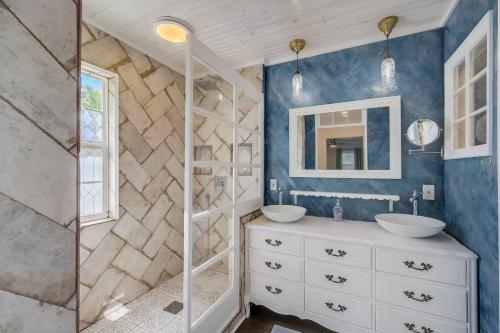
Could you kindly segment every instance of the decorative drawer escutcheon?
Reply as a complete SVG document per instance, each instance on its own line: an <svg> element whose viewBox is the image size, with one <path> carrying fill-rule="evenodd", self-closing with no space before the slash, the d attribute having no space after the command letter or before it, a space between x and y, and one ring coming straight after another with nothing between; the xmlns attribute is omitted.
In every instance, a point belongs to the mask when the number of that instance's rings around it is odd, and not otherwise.
<svg viewBox="0 0 500 333"><path fill-rule="evenodd" d="M347 280L348 279L342 276L338 276L336 280L334 277L334 275L328 274L326 274L325 277L328 281L339 284L345 283Z"/></svg>
<svg viewBox="0 0 500 333"><path fill-rule="evenodd" d="M404 295L408 298L418 302L429 302L434 298L431 296L423 293L419 295L422 298L415 298L415 292L411 291L404 291Z"/></svg>
<svg viewBox="0 0 500 333"><path fill-rule="evenodd" d="M347 307L343 305L341 305L333 306L335 305L331 302L325 302L326 307L327 307L331 310L337 312L345 312L347 309Z"/></svg>
<svg viewBox="0 0 500 333"><path fill-rule="evenodd" d="M435 331L430 328L428 328L424 326L421 327L421 331L419 331L415 329L416 325L412 323L404 323L404 325L408 330L408 331L416 333L432 333Z"/></svg>
<svg viewBox="0 0 500 333"><path fill-rule="evenodd" d="M342 250L337 250L336 254L333 248L332 250L331 248L329 249L325 249L325 251L328 255L336 257L344 257L347 253L346 251Z"/></svg>
<svg viewBox="0 0 500 333"><path fill-rule="evenodd" d="M277 295L282 293L282 290L280 288L276 288L275 286L274 291L272 286L266 285L265 288L268 292L273 294Z"/></svg>
<svg viewBox="0 0 500 333"><path fill-rule="evenodd" d="M278 263L274 263L274 266L272 262L268 261L266 261L265 264L268 268L275 270L281 269L282 265Z"/></svg>
<svg viewBox="0 0 500 333"><path fill-rule="evenodd" d="M282 245L282 241L278 240L274 240L274 243L272 239L268 238L266 238L265 241L268 245L274 246L278 246Z"/></svg>
<svg viewBox="0 0 500 333"><path fill-rule="evenodd" d="M415 267L415 262L413 261L404 261L404 263L407 267L407 268L419 271L429 271L433 266L432 264L424 263L420 263L420 269L419 267Z"/></svg>

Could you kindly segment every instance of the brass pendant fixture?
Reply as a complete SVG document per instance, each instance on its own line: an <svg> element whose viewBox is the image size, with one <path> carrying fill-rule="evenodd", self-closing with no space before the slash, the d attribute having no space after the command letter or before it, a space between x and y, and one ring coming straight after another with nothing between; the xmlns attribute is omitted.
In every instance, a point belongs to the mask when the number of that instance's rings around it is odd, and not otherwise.
<svg viewBox="0 0 500 333"><path fill-rule="evenodd" d="M381 32L386 36L386 53L383 61L381 65L381 72L382 86L385 90L389 91L393 91L397 89L395 74L395 61L391 56L389 52L389 37L392 31L398 22L398 16L389 16L382 19L378 22L378 27Z"/></svg>
<svg viewBox="0 0 500 333"><path fill-rule="evenodd" d="M292 51L296 53L296 71L293 77L292 82L292 96L295 98L299 97L302 93L303 83L303 79L301 73L300 75L299 66L299 61L298 63L299 58L298 55L301 50L305 47L305 40L303 39L295 39L291 41L290 40L289 46Z"/></svg>

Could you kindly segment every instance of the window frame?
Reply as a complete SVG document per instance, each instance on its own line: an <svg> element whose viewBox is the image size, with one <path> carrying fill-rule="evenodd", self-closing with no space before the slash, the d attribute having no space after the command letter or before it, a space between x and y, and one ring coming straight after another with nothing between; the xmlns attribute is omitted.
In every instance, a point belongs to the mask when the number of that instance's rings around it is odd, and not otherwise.
<svg viewBox="0 0 500 333"><path fill-rule="evenodd" d="M119 76L115 73L101 68L85 62L81 62L80 73L103 80L104 84L103 91L103 125L103 143L90 142L79 139L79 152L86 147L95 149L99 148L103 150L103 201L104 213L83 216L79 215L81 225L90 225L114 220L119 218L119 143L118 134L119 122L118 118L119 82ZM79 180L79 195L80 193L80 178ZM77 166L80 167L80 162Z"/></svg>
<svg viewBox="0 0 500 333"><path fill-rule="evenodd" d="M491 9L481 20L448 60L445 64L445 137L444 160L477 157L491 156L492 152L492 132L493 82L493 14ZM471 127L471 123L476 115L480 114L485 111L487 124L486 131L486 143L475 146L470 144L470 137L469 132ZM478 110L472 110L473 87L475 82L480 80L486 75L486 105ZM487 44L486 57L486 67L479 72L473 75L472 67L473 63L472 56L475 50L481 43L485 38ZM465 147L456 149L455 146L455 124L464 120L465 128ZM465 91L465 105L464 116L459 118L455 118L455 97ZM455 87L455 76L456 68L463 63L465 63L464 74L465 72L464 84L460 87Z"/></svg>

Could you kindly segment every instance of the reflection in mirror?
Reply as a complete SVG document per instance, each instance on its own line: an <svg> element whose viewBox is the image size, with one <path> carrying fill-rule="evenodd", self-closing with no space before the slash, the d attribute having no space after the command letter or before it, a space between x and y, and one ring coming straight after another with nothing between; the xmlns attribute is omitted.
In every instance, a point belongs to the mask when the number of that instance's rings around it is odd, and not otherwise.
<svg viewBox="0 0 500 333"><path fill-rule="evenodd" d="M409 142L417 146L425 146L434 143L440 136L441 131L438 124L432 120L428 119L419 119L415 121L408 127L406 136L407 136Z"/></svg>
<svg viewBox="0 0 500 333"><path fill-rule="evenodd" d="M390 170L389 107L380 107L378 108L370 108L317 113L298 117L297 131L298 137L298 156L301 161L301 168L307 170Z"/></svg>

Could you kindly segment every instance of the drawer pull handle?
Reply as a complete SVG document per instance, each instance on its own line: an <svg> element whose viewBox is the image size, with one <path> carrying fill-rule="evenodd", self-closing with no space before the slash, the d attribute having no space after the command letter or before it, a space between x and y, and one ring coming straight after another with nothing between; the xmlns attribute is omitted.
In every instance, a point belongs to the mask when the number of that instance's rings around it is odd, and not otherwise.
<svg viewBox="0 0 500 333"><path fill-rule="evenodd" d="M283 242L279 240L275 240L273 243L272 239L268 238L266 240L265 238L265 242L269 245L274 246L280 246L282 243Z"/></svg>
<svg viewBox="0 0 500 333"><path fill-rule="evenodd" d="M420 263L421 268L417 267L415 267L415 262L413 261L405 261L404 264L410 269L416 270L419 271L429 271L433 266L433 265L426 263Z"/></svg>
<svg viewBox="0 0 500 333"><path fill-rule="evenodd" d="M266 261L265 264L267 267L272 269L277 270L281 268L282 266L282 265L278 263L274 263L274 266L271 261Z"/></svg>
<svg viewBox="0 0 500 333"><path fill-rule="evenodd" d="M265 286L265 289L270 293L274 294L278 295L276 294L281 294L282 292L283 291L279 288L274 288L274 290L273 292L273 287L269 286Z"/></svg>
<svg viewBox="0 0 500 333"><path fill-rule="evenodd" d="M333 249L325 249L325 251L328 255L336 257L344 257L347 253L346 251L342 250L337 250L336 254L335 254Z"/></svg>
<svg viewBox="0 0 500 333"><path fill-rule="evenodd" d="M337 305L336 308L332 302L325 302L325 305L331 310L337 312L345 312L347 309L347 307L343 305Z"/></svg>
<svg viewBox="0 0 500 333"><path fill-rule="evenodd" d="M420 297L422 298L415 298L415 292L411 291L404 291L404 295L408 298L414 300L418 302L430 302L433 298L432 296L424 294L425 293L420 294Z"/></svg>
<svg viewBox="0 0 500 333"><path fill-rule="evenodd" d="M325 277L328 280L334 283L336 283L341 284L346 282L347 280L347 278L340 276L338 276L337 280L334 279L334 275L328 274L326 274Z"/></svg>
<svg viewBox="0 0 500 333"><path fill-rule="evenodd" d="M419 331L415 330L416 325L412 323L404 323L404 325L408 330L408 331L416 333L431 333L435 332L431 329L424 326L421 327L422 331Z"/></svg>

